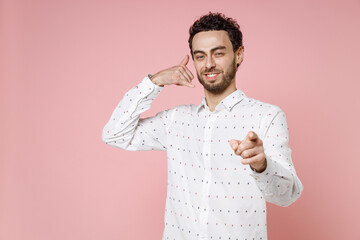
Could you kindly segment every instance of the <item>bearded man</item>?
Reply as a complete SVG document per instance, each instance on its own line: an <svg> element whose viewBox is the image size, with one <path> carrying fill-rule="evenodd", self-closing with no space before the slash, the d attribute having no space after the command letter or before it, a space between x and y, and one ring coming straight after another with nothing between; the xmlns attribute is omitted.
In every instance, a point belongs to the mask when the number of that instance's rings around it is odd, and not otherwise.
<svg viewBox="0 0 360 240"><path fill-rule="evenodd" d="M248 97L242 90L236 88L236 72L243 60L244 50L240 28L236 21L221 14L212 12L197 19L190 28L189 45L197 77L204 89L204 96L200 105L182 105L162 111L151 117L140 118L141 114L150 108L153 101L166 86L173 84L193 88L193 74L187 67L189 60L188 55L177 65L146 76L139 84L126 92L103 129L102 140L109 145L131 151L148 150L167 150L168 181L164 223L163 239L187 239L240 240L267 239L266 208L266 201L284 207L288 206L299 198L303 190L303 186L296 174L289 145L289 135L285 113L280 107Z"/></svg>

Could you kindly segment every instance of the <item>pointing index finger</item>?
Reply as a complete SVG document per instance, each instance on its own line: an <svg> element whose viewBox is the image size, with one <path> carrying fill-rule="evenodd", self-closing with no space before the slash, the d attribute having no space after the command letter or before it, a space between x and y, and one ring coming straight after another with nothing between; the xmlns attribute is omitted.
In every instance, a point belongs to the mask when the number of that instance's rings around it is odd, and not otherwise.
<svg viewBox="0 0 360 240"><path fill-rule="evenodd" d="M241 141L233 139L229 140L228 141L230 145L234 151L237 150L238 147L241 142Z"/></svg>
<svg viewBox="0 0 360 240"><path fill-rule="evenodd" d="M247 137L245 137L251 141L256 141L258 137L256 133L252 131L250 131L247 135Z"/></svg>

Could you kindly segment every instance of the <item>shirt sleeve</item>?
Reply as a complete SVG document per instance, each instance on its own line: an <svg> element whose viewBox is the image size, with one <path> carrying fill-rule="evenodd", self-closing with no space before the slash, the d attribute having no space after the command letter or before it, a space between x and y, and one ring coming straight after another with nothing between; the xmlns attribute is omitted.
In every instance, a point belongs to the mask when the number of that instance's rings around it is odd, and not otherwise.
<svg viewBox="0 0 360 240"><path fill-rule="evenodd" d="M107 144L119 148L131 151L152 150L166 150L166 135L170 109L167 109L158 113L154 116L145 118L140 118L141 114L150 108L153 101L157 97L164 87L161 87L155 84L146 76L138 85L127 91L113 112L108 122L103 129L102 134L102 140Z"/></svg>
<svg viewBox="0 0 360 240"><path fill-rule="evenodd" d="M264 151L267 161L267 167L264 172L258 173L254 171L251 174L254 178L258 187L262 193L266 201L282 207L287 207L297 200L300 196L303 190L303 186L296 173L291 157L291 149L289 146L289 134L287 122L285 114L279 107L274 106L267 113L263 125L263 134L262 136Z"/></svg>

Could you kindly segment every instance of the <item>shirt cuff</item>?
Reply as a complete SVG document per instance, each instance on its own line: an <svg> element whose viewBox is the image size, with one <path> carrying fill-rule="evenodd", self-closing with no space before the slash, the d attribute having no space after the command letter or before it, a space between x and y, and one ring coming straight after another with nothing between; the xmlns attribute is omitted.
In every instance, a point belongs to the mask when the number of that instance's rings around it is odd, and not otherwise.
<svg viewBox="0 0 360 240"><path fill-rule="evenodd" d="M271 179L273 176L273 175L277 174L275 168L274 163L270 157L266 156L267 165L266 169L263 172L259 173L252 170L251 171L250 175L254 178L257 183L258 187L259 185L260 190L265 190L267 186L271 181Z"/></svg>
<svg viewBox="0 0 360 240"><path fill-rule="evenodd" d="M151 81L148 75L147 76L143 78L143 79L138 85L138 86L146 96L150 94L155 96L151 96L153 97L156 97L161 91L164 87L162 87L156 84Z"/></svg>

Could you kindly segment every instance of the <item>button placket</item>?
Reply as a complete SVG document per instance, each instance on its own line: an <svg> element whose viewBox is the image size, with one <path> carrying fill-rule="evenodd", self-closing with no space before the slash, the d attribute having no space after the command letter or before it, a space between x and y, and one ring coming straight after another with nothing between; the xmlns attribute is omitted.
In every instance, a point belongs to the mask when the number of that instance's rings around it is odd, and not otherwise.
<svg viewBox="0 0 360 240"><path fill-rule="evenodd" d="M217 114L213 113L208 115L207 121L205 126L204 137L205 141L203 147L204 165L205 169L204 174L204 180L202 188L202 197L200 209L200 217L199 221L201 233L201 239L207 239L207 225L209 214L209 197L208 197L210 190L210 185L212 177L211 170L210 172L211 166L211 142L213 127Z"/></svg>

